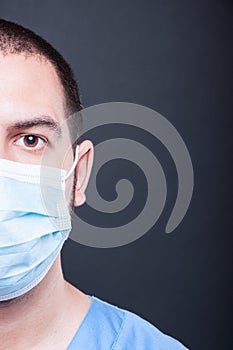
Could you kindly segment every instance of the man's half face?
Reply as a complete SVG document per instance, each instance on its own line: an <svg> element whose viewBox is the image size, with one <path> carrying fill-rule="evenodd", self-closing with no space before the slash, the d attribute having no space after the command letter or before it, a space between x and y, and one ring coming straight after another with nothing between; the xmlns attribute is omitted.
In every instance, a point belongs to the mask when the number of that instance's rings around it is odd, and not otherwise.
<svg viewBox="0 0 233 350"><path fill-rule="evenodd" d="M60 167L61 163L60 154L61 144L64 152L69 150L67 157L63 160L63 168L68 170L72 162L73 155L68 133L62 133L59 127L65 120L65 102L61 84L54 68L51 63L40 57L19 55L14 54L5 56L0 53L0 158L8 159L12 161L33 164L40 164L43 153L46 147L50 155L50 166ZM67 180L66 193L67 198L69 201L72 193L72 179Z"/></svg>

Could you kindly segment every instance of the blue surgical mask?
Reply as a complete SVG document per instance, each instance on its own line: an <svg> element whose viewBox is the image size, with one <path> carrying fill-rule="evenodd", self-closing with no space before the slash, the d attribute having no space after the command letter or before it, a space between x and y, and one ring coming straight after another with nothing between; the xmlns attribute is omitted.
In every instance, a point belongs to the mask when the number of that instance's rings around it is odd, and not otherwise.
<svg viewBox="0 0 233 350"><path fill-rule="evenodd" d="M77 146L75 159L72 167L69 173L61 169L37 165L26 164L0 159L0 276L0 301L8 300L24 294L36 286L45 276L54 262L70 232L71 228L71 222L69 210L65 197L65 189L66 179L71 175L78 161L78 148Z"/></svg>

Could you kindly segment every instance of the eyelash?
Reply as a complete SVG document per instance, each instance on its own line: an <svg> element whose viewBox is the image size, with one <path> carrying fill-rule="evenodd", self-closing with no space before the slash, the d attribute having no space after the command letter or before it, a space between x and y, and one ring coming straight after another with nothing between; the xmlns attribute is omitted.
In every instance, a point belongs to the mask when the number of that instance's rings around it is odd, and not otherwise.
<svg viewBox="0 0 233 350"><path fill-rule="evenodd" d="M42 150L44 146L48 143L48 140L37 135L33 134L24 134L26 135L22 135L16 140L15 144L18 146L22 147L27 150L32 151L38 151ZM38 141L36 145L36 147L27 147L24 143L24 138L29 137L31 136L37 140Z"/></svg>

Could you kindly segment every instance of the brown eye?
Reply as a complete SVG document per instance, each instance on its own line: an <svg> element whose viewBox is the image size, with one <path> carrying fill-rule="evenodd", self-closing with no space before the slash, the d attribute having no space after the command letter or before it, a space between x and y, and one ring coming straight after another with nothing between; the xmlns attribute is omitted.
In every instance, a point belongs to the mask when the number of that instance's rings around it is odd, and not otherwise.
<svg viewBox="0 0 233 350"><path fill-rule="evenodd" d="M32 147L32 148L37 146L39 142L39 138L37 136L33 135L27 135L26 137L25 135L23 141L26 147Z"/></svg>
<svg viewBox="0 0 233 350"><path fill-rule="evenodd" d="M47 142L42 138L38 136L34 135L30 134L32 135L26 135L22 136L17 140L15 144L22 147L27 150L40 150L44 147Z"/></svg>

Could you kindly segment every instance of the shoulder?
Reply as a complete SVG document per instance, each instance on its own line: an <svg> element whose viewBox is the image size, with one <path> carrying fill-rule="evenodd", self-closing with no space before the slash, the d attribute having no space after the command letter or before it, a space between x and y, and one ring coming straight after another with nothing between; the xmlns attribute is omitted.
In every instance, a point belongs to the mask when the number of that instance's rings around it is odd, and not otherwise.
<svg viewBox="0 0 233 350"><path fill-rule="evenodd" d="M151 324L137 315L129 311L117 307L95 297L92 297L93 309L94 312L99 324L101 324L101 329L105 329L106 334L111 335L111 344L112 342L111 350L153 350L184 350L186 349L181 343L169 336L161 332L161 331Z"/></svg>

